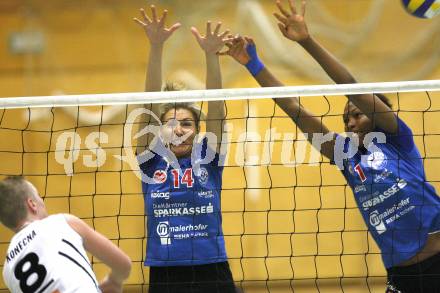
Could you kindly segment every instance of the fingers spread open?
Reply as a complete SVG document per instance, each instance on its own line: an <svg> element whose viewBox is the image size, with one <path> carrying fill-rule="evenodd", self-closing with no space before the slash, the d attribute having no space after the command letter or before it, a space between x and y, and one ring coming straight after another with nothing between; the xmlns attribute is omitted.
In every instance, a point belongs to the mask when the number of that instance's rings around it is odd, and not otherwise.
<svg viewBox="0 0 440 293"><path fill-rule="evenodd" d="M214 31L214 35L216 35L216 37L219 33L222 23L220 22L218 22L216 26Z"/></svg>
<svg viewBox="0 0 440 293"><path fill-rule="evenodd" d="M297 14L297 13L294 1L296 0L288 0L288 3L291 11L293 15Z"/></svg>
<svg viewBox="0 0 440 293"><path fill-rule="evenodd" d="M133 18L133 20L142 26L146 26L146 24L138 19L137 18Z"/></svg>
<svg viewBox="0 0 440 293"><path fill-rule="evenodd" d="M229 34L230 30L228 29L224 31L220 36L223 40L227 35L227 40L232 40L232 36L230 35Z"/></svg>
<svg viewBox="0 0 440 293"><path fill-rule="evenodd" d="M282 16L279 14L275 12L273 15L276 17L274 18L277 18L280 22L285 23L287 22L287 18Z"/></svg>
<svg viewBox="0 0 440 293"><path fill-rule="evenodd" d="M176 30L181 27L181 24L179 23L177 23L173 25L167 30L170 31L172 33Z"/></svg>
<svg viewBox="0 0 440 293"><path fill-rule="evenodd" d="M286 26L284 24L280 23L278 23L278 26L281 32L285 37L287 33L286 30Z"/></svg>
<svg viewBox="0 0 440 293"><path fill-rule="evenodd" d="M253 39L251 37L245 36L245 39L248 44L255 45L255 43Z"/></svg>
<svg viewBox="0 0 440 293"><path fill-rule="evenodd" d="M211 35L212 33L211 27L211 23L209 20L206 25L206 35Z"/></svg>
<svg viewBox="0 0 440 293"><path fill-rule="evenodd" d="M157 16L156 9L154 5L149 6L151 7L152 15L152 21L154 22L158 22Z"/></svg>
<svg viewBox="0 0 440 293"><path fill-rule="evenodd" d="M301 2L301 13L304 18L306 11L306 1L304 0Z"/></svg>
<svg viewBox="0 0 440 293"><path fill-rule="evenodd" d="M199 43L201 42L202 37L197 29L198 28L192 27L191 26L191 31L192 33L196 38Z"/></svg>
<svg viewBox="0 0 440 293"><path fill-rule="evenodd" d="M164 10L163 14L159 22L159 24L163 26L165 22L167 15L168 11L166 10Z"/></svg>
<svg viewBox="0 0 440 293"><path fill-rule="evenodd" d="M280 1L278 0L276 2L276 4L279 10L285 17L289 17L290 15L287 10L285 10L283 6L282 6Z"/></svg>
<svg viewBox="0 0 440 293"><path fill-rule="evenodd" d="M149 23L148 24L152 22L150 18L148 16L143 8L140 9L141 15L142 15L145 22L145 23Z"/></svg>

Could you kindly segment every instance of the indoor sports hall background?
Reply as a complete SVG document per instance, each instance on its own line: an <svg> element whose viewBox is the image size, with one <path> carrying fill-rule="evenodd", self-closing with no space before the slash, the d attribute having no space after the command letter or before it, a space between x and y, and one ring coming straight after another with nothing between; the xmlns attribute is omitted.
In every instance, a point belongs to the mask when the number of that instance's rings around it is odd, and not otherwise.
<svg viewBox="0 0 440 293"><path fill-rule="evenodd" d="M227 121L232 127L231 146L223 180L223 226L234 279L248 292L309 292L383 292L385 272L376 245L366 230L350 190L336 169L320 159L313 161L314 155L295 127L270 100L227 102ZM254 37L261 58L284 83L290 85L331 84L323 72L299 46L283 38L272 15L276 8L273 1L231 0L214 1L190 0L143 1L139 0L0 0L0 97L138 92L143 90L148 47L143 31L131 19L139 15L139 8L153 4L169 10L168 25L178 21L183 25L167 43L164 52L164 79L183 81L191 89L203 89L205 70L204 57L189 29L192 25L204 31L206 20L221 21L231 32ZM146 291L148 272L142 265L145 247L144 209L140 182L129 165L113 156L123 155L124 123L131 107L83 107L0 110L0 176L23 174L36 185L51 213L69 212L81 217L127 252L134 262L132 273L127 283L126 292ZM369 82L440 79L440 17L423 21L406 13L398 0L309 0L306 16L311 33L348 66L360 82ZM440 142L440 93L389 94L398 113L413 129L416 142L425 160L427 179L440 190ZM318 115L327 114L322 121L335 131L343 131L342 116L344 97L319 97L304 98L304 103ZM224 88L257 87L256 83L243 67L225 56L221 60ZM67 176L65 166L55 159L65 132L75 132L81 141L71 176ZM101 167L91 166L87 162L98 157L86 145L87 137L100 139L107 158ZM11 233L0 227L0 261L2 265ZM281 155L284 142L294 141L296 151L290 158L290 165ZM104 276L105 268L95 260L94 267L98 277ZM305 159L294 169L294 159L298 160L303 149ZM107 133L108 139L93 136L95 132ZM280 135L277 139L267 131L272 128ZM8 291L0 278L0 292ZM268 137L274 143L268 148L264 142Z"/></svg>

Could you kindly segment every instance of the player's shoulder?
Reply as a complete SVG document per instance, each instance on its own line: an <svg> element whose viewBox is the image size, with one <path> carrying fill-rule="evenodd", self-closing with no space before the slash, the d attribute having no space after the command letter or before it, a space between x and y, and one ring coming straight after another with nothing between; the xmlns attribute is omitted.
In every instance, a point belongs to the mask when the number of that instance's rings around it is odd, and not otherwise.
<svg viewBox="0 0 440 293"><path fill-rule="evenodd" d="M146 171L162 164L166 164L168 158L164 158L153 151L149 151L149 152L137 155L137 159L140 169Z"/></svg>
<svg viewBox="0 0 440 293"><path fill-rule="evenodd" d="M50 215L47 217L41 220L42 223L45 223L49 225L58 224L62 224L67 223L67 214L59 213L60 214L56 214Z"/></svg>
<svg viewBox="0 0 440 293"><path fill-rule="evenodd" d="M50 231L51 234L58 234L58 236L65 235L67 234L65 233L77 232L73 228L71 222L78 218L72 215L60 213L61 214L55 214L51 215L40 221L40 227L45 231Z"/></svg>

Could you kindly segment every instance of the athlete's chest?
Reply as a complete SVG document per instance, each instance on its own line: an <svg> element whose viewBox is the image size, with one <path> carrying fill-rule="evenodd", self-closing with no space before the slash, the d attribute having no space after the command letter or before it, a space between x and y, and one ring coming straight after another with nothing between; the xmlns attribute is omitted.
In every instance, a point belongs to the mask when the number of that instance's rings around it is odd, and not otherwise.
<svg viewBox="0 0 440 293"><path fill-rule="evenodd" d="M358 152L351 158L344 160L344 175L355 190L358 185L370 186L379 185L386 185L395 181L403 171L406 166L404 161L391 149L385 147L372 152ZM366 188L357 187L357 189L364 189Z"/></svg>
<svg viewBox="0 0 440 293"><path fill-rule="evenodd" d="M179 165L180 168L173 168L167 164L158 164L151 170L154 183L147 186L147 192L145 196L149 197L148 199L154 202L158 202L169 201L173 202L182 200L196 202L212 199L217 196L221 189L221 169L211 165L203 165L193 168L192 163L183 161Z"/></svg>
<svg viewBox="0 0 440 293"><path fill-rule="evenodd" d="M345 175L352 189L359 206L367 210L371 208L387 202L389 198L394 198L396 194L406 193L409 189L408 181L410 177L407 169L410 167L406 161L397 156L387 148L384 148L379 151L365 154L358 153L352 158L344 162L345 171Z"/></svg>

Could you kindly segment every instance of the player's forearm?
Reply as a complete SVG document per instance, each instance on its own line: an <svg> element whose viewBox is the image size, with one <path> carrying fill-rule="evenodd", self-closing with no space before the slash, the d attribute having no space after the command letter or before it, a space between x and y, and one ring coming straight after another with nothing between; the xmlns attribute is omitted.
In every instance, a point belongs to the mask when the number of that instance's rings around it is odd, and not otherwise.
<svg viewBox="0 0 440 293"><path fill-rule="evenodd" d="M273 98L274 101L282 110L296 121L296 120L299 115L300 107L298 99L295 96L290 98ZM281 87L285 85L275 77L265 65L259 73L254 76L255 80L258 82L261 87Z"/></svg>
<svg viewBox="0 0 440 293"><path fill-rule="evenodd" d="M208 104L207 127L207 131L215 134L219 139L221 134L222 128L222 123L225 116L225 106L224 101L209 101ZM205 54L206 60L206 89L217 89L222 88L222 84L221 71L220 67L219 58L217 54L207 53Z"/></svg>
<svg viewBox="0 0 440 293"><path fill-rule="evenodd" d="M208 104L208 111L207 120L214 120L220 122L220 120L224 119L225 117L225 102L223 101L209 101Z"/></svg>
<svg viewBox="0 0 440 293"><path fill-rule="evenodd" d="M162 63L163 47L163 43L151 43L146 75L145 90L148 92L161 91L162 87ZM151 135L144 135L137 139L137 153L139 154L143 152L151 139ZM138 128L140 132L143 129L149 124L156 124L155 118L154 120L151 115L142 115ZM143 106L152 112L157 116L159 116L159 104L148 104Z"/></svg>
<svg viewBox="0 0 440 293"><path fill-rule="evenodd" d="M218 89L222 88L222 79L221 75L220 64L218 55L210 53L206 53L205 55L206 61L206 89Z"/></svg>
<svg viewBox="0 0 440 293"><path fill-rule="evenodd" d="M300 112L300 103L296 97L292 97L288 98L275 98L273 99L276 104L288 115L296 122L297 122ZM267 67L265 67L254 77L261 87L281 87L285 85L280 81L271 73Z"/></svg>
<svg viewBox="0 0 440 293"><path fill-rule="evenodd" d="M121 284L129 277L131 270L131 262L127 262L127 260L125 260L114 265L118 266L113 268L112 269L109 275L109 278L118 283Z"/></svg>
<svg viewBox="0 0 440 293"><path fill-rule="evenodd" d="M159 126L159 122L153 115L149 114L142 114L138 120L137 133L140 133L148 125ZM139 156L150 144L155 135L148 133L137 138L136 145L136 152ZM159 109L159 104L154 104L148 104L142 105L144 108L152 112L160 120Z"/></svg>
<svg viewBox="0 0 440 293"><path fill-rule="evenodd" d="M163 47L163 43L159 44L151 44L148 62L145 86L145 91L149 92L154 91L160 91L162 86L162 63Z"/></svg>
<svg viewBox="0 0 440 293"><path fill-rule="evenodd" d="M264 67L258 74L254 76L255 80L258 82L261 87L277 87L284 86L284 84L275 77L267 68L268 67Z"/></svg>
<svg viewBox="0 0 440 293"><path fill-rule="evenodd" d="M356 83L355 79L344 65L339 62L335 56L334 56L321 45L311 36L308 38L298 43L320 64L320 65L328 75L335 83L339 84L343 84Z"/></svg>
<svg viewBox="0 0 440 293"><path fill-rule="evenodd" d="M124 280L129 276L131 269L131 260L122 250L101 234L95 231L83 221L76 217L71 215L65 215L66 219L69 225L80 235L83 240L83 244L85 249L104 263L111 268L114 279L113 280L122 282Z"/></svg>
<svg viewBox="0 0 440 293"><path fill-rule="evenodd" d="M88 241L86 249L108 266L111 270L109 276L112 280L116 282L121 283L130 276L131 268L131 259L118 247L109 240L100 235L99 235L92 241Z"/></svg>

